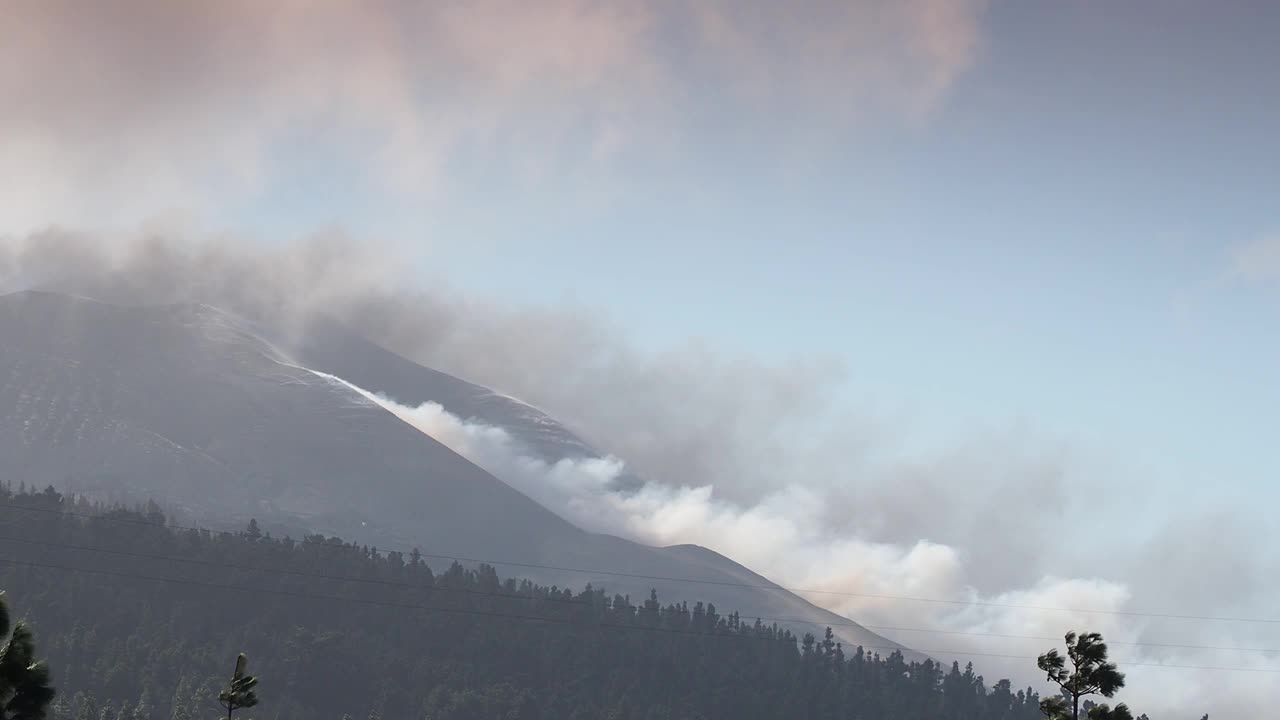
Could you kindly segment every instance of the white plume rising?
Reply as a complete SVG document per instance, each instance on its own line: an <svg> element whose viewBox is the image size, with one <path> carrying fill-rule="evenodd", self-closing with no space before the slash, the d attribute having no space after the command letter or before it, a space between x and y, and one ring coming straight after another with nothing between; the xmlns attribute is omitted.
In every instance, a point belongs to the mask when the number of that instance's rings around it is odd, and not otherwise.
<svg viewBox="0 0 1280 720"><path fill-rule="evenodd" d="M1158 620L1128 614L1131 592L1125 585L1104 579L1045 576L1025 588L983 596L968 580L970 569L958 548L926 540L903 544L868 541L853 533L833 537L829 529L807 521L826 502L819 492L795 485L781 488L754 504L744 505L717 497L713 486L679 486L650 481L636 492L617 492L612 483L624 472L625 462L615 457L577 458L550 463L534 456L501 428L459 418L432 401L413 408L330 375L317 373L362 395L580 527L656 546L693 543L724 553L822 606L941 659L971 660L990 680L1005 677L1046 690L1031 658L1051 646L1065 627L1102 631L1131 679L1125 700L1148 711L1179 707L1165 690L1179 686L1188 700L1224 678L1193 668L1156 668L1148 665L1227 665L1280 672L1278 658L1218 654L1195 648L1144 648L1136 646ZM1228 681L1242 684L1243 697L1257 697L1272 674L1234 673ZM1227 635L1212 632L1195 639L1206 644L1237 642Z"/></svg>

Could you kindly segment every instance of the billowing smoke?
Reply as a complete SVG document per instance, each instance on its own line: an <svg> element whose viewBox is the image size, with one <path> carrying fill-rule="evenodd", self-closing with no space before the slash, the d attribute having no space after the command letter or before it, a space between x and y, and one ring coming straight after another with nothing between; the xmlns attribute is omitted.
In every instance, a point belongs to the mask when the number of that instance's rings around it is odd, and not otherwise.
<svg viewBox="0 0 1280 720"><path fill-rule="evenodd" d="M780 367L720 356L696 342L658 354L640 353L593 315L581 309L509 308L445 288L425 288L401 274L411 264L391 245L364 245L332 235L285 246L265 247L223 238L185 241L156 236L120 239L52 231L0 243L0 288L49 287L125 303L209 302L302 336L317 319L336 319L386 347L429 366L496 389L541 408L603 450L624 459L639 476L681 486L714 488L717 498L746 507L807 491L804 526L818 533L855 532L877 540L908 544L924 538L1007 559L978 573L985 588L1037 578L1037 547L1052 535L1050 522L1070 511L1076 497L1064 490L1075 457L1022 431L1001 432L922 459L901 438L910 433L886 419L848 409L833 400L840 395L845 369L831 358L803 359ZM1013 534L1028 540L1011 547L1005 539ZM1071 484L1087 484L1082 473L1074 473Z"/></svg>
<svg viewBox="0 0 1280 720"><path fill-rule="evenodd" d="M1139 510L1120 485L1108 484L1108 460L1026 429L979 434L952 448L928 451L912 446L909 426L838 404L844 369L822 358L774 368L715 354L695 345L655 355L639 352L584 309L513 308L406 278L404 255L394 246L361 244L333 235L287 245L250 244L227 238L181 240L162 234L115 238L54 230L0 241L0 289L48 287L121 302L204 301L303 335L319 319L336 320L417 361L522 398L568 424L607 455L549 463L521 446L504 430L456 418L436 404L408 407L377 397L389 410L582 527L655 544L695 543L710 547L889 637L940 656L971 657L985 676L1034 681L1031 659L1069 628L1099 630L1107 636L1132 679L1125 699L1157 718L1209 711L1230 716L1276 701L1277 653L1252 651L1280 646L1276 624L1150 617L1142 612L1245 618L1269 618L1277 573L1255 516L1240 508L1189 513L1144 529L1133 522ZM648 481L636 491L617 492L610 482L627 469ZM1204 670L1203 666L1252 669L1258 672ZM1146 667L1146 663L1196 666L1185 669Z"/></svg>
<svg viewBox="0 0 1280 720"><path fill-rule="evenodd" d="M972 654L989 677L1027 675L1030 656L1069 627L1102 630L1124 660L1277 670L1276 653L1122 644L1135 642L1254 648L1280 647L1279 625L1044 610L1065 608L1267 618L1280 588L1267 509L1206 508L1174 514L1175 501L1149 496L1159 480L1130 485L1127 476L1143 467L1021 427L987 428L944 448L927 447L909 420L841 403L848 369L821 356L776 366L725 355L694 342L661 353L641 352L588 309L511 307L449 288L444 269L390 244L355 243L336 233L293 245L184 235L181 228L158 226L138 237L52 230L0 238L0 291L44 286L123 303L206 301L303 337L317 320L336 320L407 357L526 400L545 410L610 455L550 464L521 448L503 430L462 421L434 406L388 408L582 526L656 543L697 542L721 551L913 647ZM494 195L494 179L518 178L583 192L703 153L748 148L780 166L802 137L844 135L853 121L885 113L897 124L932 106L971 64L980 45L983 0L808 2L709 0L694 3L480 0L465 3L265 2L178 3L154 0L97 3L14 0L0 29L0 232L65 222L124 227L169 207L239 218L268 191L325 175L300 160L351 170L371 182L339 182L340 192L393 197L416 221L440 199L442 176ZM1134 667L1128 699L1155 718L1249 716L1280 704L1275 674ZM1242 249L1231 272L1261 283L1280 277L1275 240ZM622 495L609 484L626 467L648 483ZM690 127L736 134L707 144Z"/></svg>
<svg viewBox="0 0 1280 720"><path fill-rule="evenodd" d="M1129 584L1095 577L1073 578L1042 574L1032 583L986 595L975 588L975 570L957 548L925 540L908 543L875 542L854 531L839 532L813 523L825 500L821 492L798 484L781 488L745 506L718 497L714 487L649 482L636 493L617 493L613 488L625 465L616 457L543 460L500 428L458 418L434 402L410 407L333 377L581 527L655 545L695 543L729 555L816 603L938 658L972 662L989 677L1011 677L1022 683L1041 686L1029 659L1057 641L1064 628L1089 628L1103 633L1131 680L1127 700L1162 717L1214 700L1214 709L1233 717L1270 694L1270 683L1280 671L1280 653L1258 639L1275 636L1261 606L1254 607L1263 623L1220 618L1164 618L1135 611ZM1170 551L1206 538L1164 538ZM1220 693L1224 674L1232 686L1231 694Z"/></svg>

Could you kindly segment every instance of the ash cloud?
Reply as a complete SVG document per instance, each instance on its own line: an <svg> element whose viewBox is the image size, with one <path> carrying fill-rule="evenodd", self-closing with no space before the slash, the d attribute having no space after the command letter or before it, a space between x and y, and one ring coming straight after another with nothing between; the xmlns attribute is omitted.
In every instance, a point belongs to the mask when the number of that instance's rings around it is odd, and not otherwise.
<svg viewBox="0 0 1280 720"><path fill-rule="evenodd" d="M1188 513L1149 533L1130 529L1134 510L1120 490L1090 477L1097 467L1079 451L1024 432L997 433L933 454L908 453L894 437L910 430L838 406L832 400L846 375L837 363L815 359L777 368L717 355L695 345L655 355L641 353L582 308L511 308L445 288L423 288L401 273L409 264L396 246L361 244L334 234L279 246L223 237L115 236L51 230L0 240L0 291L44 287L123 303L208 302L303 336L316 320L336 320L415 360L528 401L568 424L609 456L547 463L501 430L464 421L433 405L411 408L372 394L391 411L584 528L657 544L696 543L720 551L788 586L808 590L808 598L914 647L976 657L986 674L1034 682L1030 661L987 656L1037 654L1053 642L995 637L988 634L1056 638L1067 628L1097 629L1115 643L1118 658L1132 662L1280 669L1276 654L1138 646L1142 642L1225 647L1280 647L1275 626L1030 609L1061 608L1267 617L1278 569L1259 550L1253 516L1241 509ZM1130 667L1130 701L1155 715L1160 707L1216 712L1277 699L1268 672L1229 673L1216 685L1201 670ZM648 481L636 492L616 493L611 482L627 469ZM903 596L991 603L983 605L905 601ZM1158 691L1172 682L1189 694L1176 701Z"/></svg>
<svg viewBox="0 0 1280 720"><path fill-rule="evenodd" d="M924 116L975 58L981 1L802 3L804 11L784 12L780 3L715 1L698 3L484 2L423 4L260 2L182 3L142 0L102 3L14 0L0 31L0 230L19 233L0 239L0 290L46 287L126 303L205 301L304 335L313 321L330 317L413 359L527 400L563 421L613 456L549 466L519 448L499 429L473 425L431 407L397 409L432 434L552 508L591 527L657 543L697 542L723 551L788 585L815 590L810 599L873 626L1055 637L1068 627L1098 629L1115 643L1156 642L1241 647L1280 647L1271 626L1026 610L1011 605L1268 617L1277 589L1270 524L1259 509L1189 511L1154 529L1135 527L1138 515L1167 512L1170 501L1126 494L1122 474L1073 447L1015 429L976 436L945 450L920 455L901 440L911 428L833 403L847 370L822 357L773 367L690 344L657 354L641 352L583 308L517 308L405 277L406 256L397 245L350 241L337 233L295 244L256 243L160 228L138 235L25 230L56 220L75 226L122 227L173 206L215 216L261 195L289 175L280 153L303 125L317 129L305 142L358 168L378 188L416 205L447 191L443 168L572 181L698 152L691 128L745 115L761 119L734 139L791 147L799 137L885 114L897 121ZM1280 703L1273 674L1130 668L1130 702L1154 717L1247 716ZM1276 654L1116 645L1121 660L1277 669ZM917 648L1034 656L1049 641L882 631ZM1275 242L1264 241L1239 253L1233 274L1256 281L1276 278ZM603 483L625 466L650 481L634 495L611 494ZM834 594L840 592L981 600L994 605L929 604ZM983 657L986 676L1027 677L1027 661Z"/></svg>
<svg viewBox="0 0 1280 720"><path fill-rule="evenodd" d="M1245 551L1248 533L1205 523L1196 529L1170 527L1134 553L1121 581L1094 576L1066 577L1045 568L1047 552L1036 558L1039 577L1025 584L1006 582L999 591L983 593L974 586L980 562L1013 563L1016 554L995 554L976 561L959 548L931 541L878 542L855 530L835 531L812 523L825 501L820 490L792 484L743 505L717 496L714 487L650 482L634 494L613 493L611 482L624 472L625 464L616 457L567 459L548 464L500 428L460 419L433 402L412 408L331 376L583 528L655 545L696 543L731 556L816 603L943 660L973 661L988 678L1009 677L1022 685L1043 686L1030 658L1056 644L1064 628L1089 628L1103 633L1130 681L1123 699L1156 717L1177 717L1189 707L1234 717L1275 698L1271 680L1280 669L1280 652L1257 652L1278 638L1266 623L1143 616L1143 602L1177 596L1179 613L1239 613L1234 617L1266 617L1266 587L1244 581L1228 566L1199 567L1199 586L1184 572L1168 572L1201 548L1217 542L1230 557L1259 560ZM1241 594L1226 602L1211 600L1224 587L1237 587ZM1266 563L1259 563L1250 578L1275 577ZM920 603L905 598L944 600Z"/></svg>
<svg viewBox="0 0 1280 720"><path fill-rule="evenodd" d="M363 244L332 235L270 248L223 237L183 240L154 235L110 237L53 230L0 242L0 288L47 287L122 303L208 302L301 336L318 319L335 319L387 347L421 363L498 390L540 407L600 448L621 458L639 475L676 486L712 487L718 499L747 506L799 486L819 496L805 522L821 531L855 531L886 542L912 542L924 538L964 547L975 553L1028 554L1033 541L1005 549L1009 535L1047 541L1046 515L1057 518L1070 509L1072 495L1064 490L1071 461L1069 452L1043 450L1015 433L999 434L927 459L904 457L893 436L900 430L878 418L860 415L834 403L846 373L835 360L818 358L775 367L713 353L697 343L652 355L637 351L593 314L578 308L512 308L444 288L421 288L402 275L406 257L393 246ZM992 567L982 579L993 587L1010 579L1025 581L1037 572L1033 556Z"/></svg>

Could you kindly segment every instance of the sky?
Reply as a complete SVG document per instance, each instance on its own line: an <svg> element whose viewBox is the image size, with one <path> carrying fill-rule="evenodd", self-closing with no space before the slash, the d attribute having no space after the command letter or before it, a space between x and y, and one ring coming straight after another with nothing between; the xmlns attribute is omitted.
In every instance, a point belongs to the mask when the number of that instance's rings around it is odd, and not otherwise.
<svg viewBox="0 0 1280 720"><path fill-rule="evenodd" d="M1269 2L909 0L903 2L607 1L380 3L229 2L199 6L132 0L87 10L75 3L2 0L0 56L0 236L31 237L49 226L109 234L168 227L272 250L319 231L395 249L397 281L510 311L503 322L562 313L625 345L636 382L670 370L690 347L717 360L705 368L831 366L841 381L818 386L829 421L875 424L870 465L925 465L982 454L1069 457L1068 480L1097 511L1094 528L1143 544L1174 528L1228 522L1244 547L1277 539L1248 511L1277 501L1272 429L1280 423L1280 338L1271 330L1280 312L1280 89L1275 74L1280 7ZM1146 607L1177 610L1182 587L1127 578ZM538 384L449 356L511 392L538 393ZM577 426L632 449L597 413L582 411ZM1087 569L1097 556L1045 557L1038 571ZM724 393L752 394L751 375L725 372ZM999 548L938 530L959 551ZM547 392L557 416L576 413L574 402ZM991 579L974 578L984 592L1015 592ZM1201 562L1185 550L1164 557L1167 563Z"/></svg>

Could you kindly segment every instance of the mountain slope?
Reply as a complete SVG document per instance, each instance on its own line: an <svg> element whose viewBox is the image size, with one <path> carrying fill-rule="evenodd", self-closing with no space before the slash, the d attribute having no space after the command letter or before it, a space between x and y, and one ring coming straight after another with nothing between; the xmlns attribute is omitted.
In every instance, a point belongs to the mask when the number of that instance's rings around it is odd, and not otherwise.
<svg viewBox="0 0 1280 720"><path fill-rule="evenodd" d="M539 409L493 390L415 363L335 323L317 321L302 335L266 331L301 365L339 377L367 390L385 395L404 405L416 406L426 402L437 403L457 417L504 429L534 456L551 463L564 459L596 458L604 455L588 442ZM636 488L644 483L638 476L624 472L616 481L620 488Z"/></svg>
<svg viewBox="0 0 1280 720"><path fill-rule="evenodd" d="M488 529L478 546L488 552L574 536L577 529L343 386L274 358L272 349L223 312L202 305L129 309L41 293L25 293L0 300L0 452L7 474L30 483L49 481L76 491L117 491L165 498L202 511L241 516L256 512L333 522L340 509L347 525L366 522L410 540L443 548L449 539L469 532L471 519L493 515L513 518Z"/></svg>
<svg viewBox="0 0 1280 720"><path fill-rule="evenodd" d="M834 624L846 641L882 649L896 645L810 604L722 556L697 547L651 548L618 538L583 532L345 385L313 373L263 339L261 329L218 309L201 305L129 308L49 293L30 292L0 297L0 479L58 487L99 497L141 500L151 496L200 516L306 528L388 547L416 545L428 553L520 563L500 570L576 587L588 582L638 599L654 587L667 599L696 596L748 617L790 618L799 632L816 630L802 622ZM339 352L319 371L365 372L354 382L390 393L418 388L411 401L445 399L451 411L498 425L493 409L515 410L500 419L510 425L537 412L464 382L348 339L371 357L381 357L399 373L382 382L377 363ZM565 452L577 442L584 453L591 449L539 412L529 435L543 437L543 452ZM695 584L657 578L683 578L708 582ZM475 403L469 413L458 404L469 399Z"/></svg>

